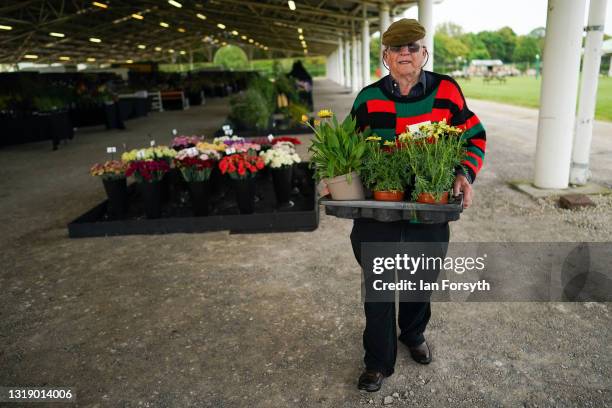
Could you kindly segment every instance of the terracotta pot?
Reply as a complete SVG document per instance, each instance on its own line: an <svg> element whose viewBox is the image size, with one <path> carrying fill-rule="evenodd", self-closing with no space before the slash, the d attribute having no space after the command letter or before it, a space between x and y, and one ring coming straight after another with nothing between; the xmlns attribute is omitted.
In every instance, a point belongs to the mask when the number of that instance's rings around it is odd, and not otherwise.
<svg viewBox="0 0 612 408"><path fill-rule="evenodd" d="M365 200L365 195L363 185L360 178L356 172L351 172L351 183L347 182L347 174L328 179L324 179L327 185L333 200Z"/></svg>
<svg viewBox="0 0 612 408"><path fill-rule="evenodd" d="M373 192L374 198L375 200L380 201L391 201L395 202L399 201L403 201L404 197L404 191L390 190L392 191L375 191Z"/></svg>
<svg viewBox="0 0 612 408"><path fill-rule="evenodd" d="M447 204L448 202L448 196L449 196L448 192L444 192L440 199L441 200L436 201L434 195L430 193L420 193L416 201L420 203L435 204Z"/></svg>

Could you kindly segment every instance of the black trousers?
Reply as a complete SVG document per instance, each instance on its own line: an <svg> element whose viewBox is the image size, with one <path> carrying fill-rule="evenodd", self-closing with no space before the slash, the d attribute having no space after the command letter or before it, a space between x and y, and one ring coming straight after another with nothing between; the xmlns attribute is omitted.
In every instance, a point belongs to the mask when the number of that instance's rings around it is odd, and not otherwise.
<svg viewBox="0 0 612 408"><path fill-rule="evenodd" d="M361 242L440 242L439 252L431 255L445 257L448 248L449 236L449 228L448 223L438 224L415 224L404 221L387 223L369 219L355 219L350 237L354 254L361 267ZM394 302L364 302L366 325L363 335L363 344L365 351L364 361L367 369L380 371L387 376L393 374L397 353L397 334L395 318L396 311ZM417 346L424 341L424 332L431 316L431 307L430 302L399 302L398 324L400 329L399 340L407 346ZM436 273L435 280L440 271L433 271Z"/></svg>

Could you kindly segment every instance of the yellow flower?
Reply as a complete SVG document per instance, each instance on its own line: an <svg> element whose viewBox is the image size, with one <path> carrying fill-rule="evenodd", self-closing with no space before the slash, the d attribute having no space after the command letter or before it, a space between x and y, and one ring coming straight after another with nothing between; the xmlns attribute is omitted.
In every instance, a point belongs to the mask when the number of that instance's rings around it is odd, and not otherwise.
<svg viewBox="0 0 612 408"><path fill-rule="evenodd" d="M373 136L368 136L366 139L366 141L378 141L382 140L382 138L378 136L372 135Z"/></svg>
<svg viewBox="0 0 612 408"><path fill-rule="evenodd" d="M414 139L414 137L411 132L407 131L403 133L402 132L399 136L398 134L398 138L400 142L406 142Z"/></svg>
<svg viewBox="0 0 612 408"><path fill-rule="evenodd" d="M387 146L395 146L395 141L390 141L386 140L388 141L384 141L384 145Z"/></svg>
<svg viewBox="0 0 612 408"><path fill-rule="evenodd" d="M225 151L225 150L227 146L223 143L218 144L218 143L199 142L196 146L198 150L202 151L206 150Z"/></svg>
<svg viewBox="0 0 612 408"><path fill-rule="evenodd" d="M321 123L321 121L317 119L314 120L314 125L315 127L320 125Z"/></svg>
<svg viewBox="0 0 612 408"><path fill-rule="evenodd" d="M323 109L318 112L318 117L323 118L329 118L333 116L333 114L331 110L325 109Z"/></svg>
<svg viewBox="0 0 612 408"><path fill-rule="evenodd" d="M309 119L307 115L303 114L301 117L302 122L308 122Z"/></svg>

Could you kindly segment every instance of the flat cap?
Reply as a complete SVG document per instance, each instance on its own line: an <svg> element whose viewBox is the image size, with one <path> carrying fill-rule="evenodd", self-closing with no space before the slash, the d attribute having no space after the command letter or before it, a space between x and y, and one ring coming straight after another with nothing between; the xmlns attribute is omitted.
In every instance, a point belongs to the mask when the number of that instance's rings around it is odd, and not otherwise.
<svg viewBox="0 0 612 408"><path fill-rule="evenodd" d="M386 46L397 46L409 44L425 37L426 31L424 27L416 20L403 18L391 24L387 30L384 33L382 37L382 44Z"/></svg>

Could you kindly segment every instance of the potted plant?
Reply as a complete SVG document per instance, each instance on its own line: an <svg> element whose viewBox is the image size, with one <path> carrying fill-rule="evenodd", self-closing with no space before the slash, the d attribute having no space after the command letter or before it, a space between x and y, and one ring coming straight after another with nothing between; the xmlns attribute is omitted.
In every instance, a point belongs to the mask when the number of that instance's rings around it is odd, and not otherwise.
<svg viewBox="0 0 612 408"><path fill-rule="evenodd" d="M410 183L410 172L409 168L402 159L402 145L398 146L395 142L385 141L383 146L381 146L381 137L375 136L370 136L365 139L368 142L362 170L362 176L364 184L373 191L374 199L380 201L403 201L405 188Z"/></svg>
<svg viewBox="0 0 612 408"><path fill-rule="evenodd" d="M215 166L212 171L210 179L210 184L211 194L224 194L224 189L223 178L218 166ZM216 151L222 158L225 154L225 150L227 145L223 143L219 143L199 142L196 146L200 151L212 150Z"/></svg>
<svg viewBox="0 0 612 408"><path fill-rule="evenodd" d="M262 158L256 155L251 155L247 153L237 153L223 157L219 163L219 168L222 174L228 174L233 183L236 194L236 200L241 214L250 214L254 212L255 194L255 174L265 166Z"/></svg>
<svg viewBox="0 0 612 408"><path fill-rule="evenodd" d="M414 176L414 188L412 194L412 199L418 202L434 204L444 204L448 202L448 198L455 176L454 170L465 157L465 142L461 137L463 130L459 128L447 125L445 120L421 126L417 132L406 132L399 135L398 140L404 147L402 151L406 162Z"/></svg>
<svg viewBox="0 0 612 408"><path fill-rule="evenodd" d="M92 166L90 170L90 174L101 178L108 198L107 205L107 212L111 217L122 218L125 214L127 207L127 194L126 171L127 167L124 162L117 160L111 160L101 164L97 163Z"/></svg>
<svg viewBox="0 0 612 408"><path fill-rule="evenodd" d="M199 216L208 215L208 211L210 191L210 177L213 169L221 156L216 150L200 150L195 147L191 147L178 152L174 160L175 166L181 173L189 188L194 215Z"/></svg>
<svg viewBox="0 0 612 408"><path fill-rule="evenodd" d="M294 205L290 200L290 195L292 187L293 164L301 162L300 157L296 154L294 146L291 142L278 142L270 149L259 154L263 159L266 166L271 169L273 184L278 207L290 207Z"/></svg>
<svg viewBox="0 0 612 408"><path fill-rule="evenodd" d="M171 160L177 154L174 150L164 146L159 146L150 148L137 150L133 150L122 155L122 160L128 163L128 167L126 171L126 176L129 177L133 175L139 184L143 200L144 208L147 218L159 218L161 215L161 203L162 199L161 182L165 175L170 169Z"/></svg>
<svg viewBox="0 0 612 408"><path fill-rule="evenodd" d="M355 120L350 114L340 125L333 113L328 110L321 110L318 114L322 121L316 121L314 127L308 124L313 130L315 134L309 150L312 154L311 162L315 170L315 176L326 183L334 200L363 200L365 196L363 186L359 176L366 148L365 138L369 136L371 132L368 127L361 135L357 130ZM307 122L308 118L306 116L303 121Z"/></svg>

